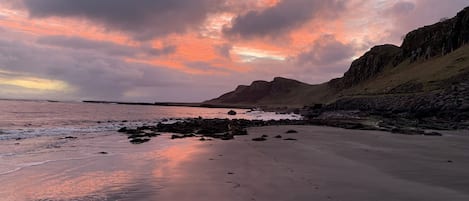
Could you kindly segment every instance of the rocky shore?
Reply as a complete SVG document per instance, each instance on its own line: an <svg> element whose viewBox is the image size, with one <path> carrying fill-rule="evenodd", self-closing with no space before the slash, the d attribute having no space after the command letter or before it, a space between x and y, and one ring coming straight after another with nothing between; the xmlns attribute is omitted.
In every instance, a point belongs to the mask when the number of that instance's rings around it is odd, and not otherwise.
<svg viewBox="0 0 469 201"><path fill-rule="evenodd" d="M337 111L333 112L324 112L319 116L302 120L271 120L267 121L257 120L233 119L210 119L194 118L181 120L174 123L169 123L161 122L155 125L148 125L135 128L122 127L117 131L127 135L130 143L137 144L148 142L151 138L159 136L162 134L170 134L170 139L197 138L202 141L208 141L216 139L223 140L232 140L237 136L248 135L247 128L254 127L260 127L282 125L310 125L334 127L357 130L373 130L389 132L395 134L430 136L442 136L442 134L434 131L437 127L443 130L452 125L451 129L460 128L469 128L467 125L462 126L458 124L454 126L452 122L440 122L439 126L433 122L424 122L424 120L413 120L402 118L373 116L367 113L356 111ZM266 137L253 137L252 141L265 141ZM286 133L294 133L297 131L291 130ZM276 136L276 138L282 138L282 136Z"/></svg>

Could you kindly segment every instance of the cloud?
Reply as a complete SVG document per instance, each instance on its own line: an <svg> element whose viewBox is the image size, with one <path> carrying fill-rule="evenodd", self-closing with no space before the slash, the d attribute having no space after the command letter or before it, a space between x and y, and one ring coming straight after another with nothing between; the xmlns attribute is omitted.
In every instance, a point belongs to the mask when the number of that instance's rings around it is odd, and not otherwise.
<svg viewBox="0 0 469 201"><path fill-rule="evenodd" d="M41 37L36 41L40 44L64 48L79 50L87 50L102 53L113 56L123 56L127 57L146 56L157 56L170 54L176 51L176 46L166 46L159 49L158 48L154 48L148 45L144 45L140 47L121 45L115 43L104 41L99 41L78 37L73 37L57 35L52 36L47 36Z"/></svg>
<svg viewBox="0 0 469 201"><path fill-rule="evenodd" d="M403 15L408 14L414 10L416 5L415 4L415 3L407 1L399 1L392 5L390 8L386 9L384 13L387 15L395 16L396 15Z"/></svg>
<svg viewBox="0 0 469 201"><path fill-rule="evenodd" d="M221 56L225 58L231 58L231 51L233 48L233 46L231 44L227 43L220 45L215 45L214 47L216 52Z"/></svg>
<svg viewBox="0 0 469 201"><path fill-rule="evenodd" d="M182 33L201 24L210 12L216 12L223 2L222 0L193 0L189 1L183 0L86 0L22 0L25 7L28 11L31 18L63 17L74 18L81 18L96 22L104 26L110 30L115 30L130 34L134 39L141 40L148 40L155 37L164 36L173 33Z"/></svg>
<svg viewBox="0 0 469 201"><path fill-rule="evenodd" d="M157 67L133 63L128 63L120 59L103 54L99 54L68 49L61 49L44 47L18 41L0 40L0 70L11 72L24 77L30 77L42 80L54 80L61 81L75 90L72 94L61 92L72 98L115 99L126 99L125 94L134 89L140 87L157 88L173 86L189 85L185 81L189 75L179 72ZM158 91L154 91L154 97L158 97Z"/></svg>
<svg viewBox="0 0 469 201"><path fill-rule="evenodd" d="M197 62L187 62L186 65L188 67L192 69L193 69L205 72L224 73L228 73L232 71L226 68L214 66L207 62L199 61Z"/></svg>
<svg viewBox="0 0 469 201"><path fill-rule="evenodd" d="M296 59L299 64L304 65L314 65L318 66L338 63L342 63L344 61L350 61L352 56L354 56L355 52L355 47L350 44L345 44L337 40L334 35L323 35L312 44L310 49L299 54Z"/></svg>
<svg viewBox="0 0 469 201"><path fill-rule="evenodd" d="M247 38L271 36L277 36L290 31L304 24L314 18L326 13L330 14L340 12L344 7L344 1L330 0L326 1L320 0L283 0L272 7L262 10L258 10L247 12L246 14L240 15L233 19L232 22L231 27L225 27L223 30L224 34L230 36L238 36L242 38Z"/></svg>

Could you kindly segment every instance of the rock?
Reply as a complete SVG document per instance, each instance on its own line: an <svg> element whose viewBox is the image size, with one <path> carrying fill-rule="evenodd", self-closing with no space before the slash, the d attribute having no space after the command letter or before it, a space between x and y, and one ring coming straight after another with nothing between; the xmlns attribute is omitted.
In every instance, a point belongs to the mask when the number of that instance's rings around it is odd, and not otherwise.
<svg viewBox="0 0 469 201"><path fill-rule="evenodd" d="M119 129L118 132L127 132L127 127L123 127Z"/></svg>
<svg viewBox="0 0 469 201"><path fill-rule="evenodd" d="M289 130L285 132L289 134L294 133L299 133L295 130Z"/></svg>
<svg viewBox="0 0 469 201"><path fill-rule="evenodd" d="M269 135L263 135L260 137L265 138L269 137L267 136Z"/></svg>
<svg viewBox="0 0 469 201"><path fill-rule="evenodd" d="M282 136L281 135L277 135L277 136L274 137L276 138L282 138Z"/></svg>
<svg viewBox="0 0 469 201"><path fill-rule="evenodd" d="M237 129L233 129L232 132L233 135L248 135L248 133L246 129L242 129L238 128Z"/></svg>
<svg viewBox="0 0 469 201"><path fill-rule="evenodd" d="M183 136L179 135L173 135L172 134L171 139L179 139L186 138L182 135Z"/></svg>
<svg viewBox="0 0 469 201"><path fill-rule="evenodd" d="M227 133L228 134L223 135L220 139L223 140L230 140L234 139L234 136L232 135Z"/></svg>
<svg viewBox="0 0 469 201"><path fill-rule="evenodd" d="M67 136L62 139L77 139L77 137L69 136Z"/></svg>
<svg viewBox="0 0 469 201"><path fill-rule="evenodd" d="M99 152L99 154L102 154L105 155L109 153L107 152L101 151L103 152Z"/></svg>
<svg viewBox="0 0 469 201"><path fill-rule="evenodd" d="M283 140L290 141L296 141L298 139L292 138L287 138Z"/></svg>
<svg viewBox="0 0 469 201"><path fill-rule="evenodd" d="M226 114L231 115L235 115L238 113L236 111L232 110L231 110Z"/></svg>
<svg viewBox="0 0 469 201"><path fill-rule="evenodd" d="M201 141L205 141L207 140L203 137L202 137L198 140Z"/></svg>
<svg viewBox="0 0 469 201"><path fill-rule="evenodd" d="M140 144L150 141L150 139L148 138L133 138L135 139L131 139L129 142L133 144Z"/></svg>
<svg viewBox="0 0 469 201"><path fill-rule="evenodd" d="M253 138L252 141L266 141L266 138L260 137L256 138Z"/></svg>

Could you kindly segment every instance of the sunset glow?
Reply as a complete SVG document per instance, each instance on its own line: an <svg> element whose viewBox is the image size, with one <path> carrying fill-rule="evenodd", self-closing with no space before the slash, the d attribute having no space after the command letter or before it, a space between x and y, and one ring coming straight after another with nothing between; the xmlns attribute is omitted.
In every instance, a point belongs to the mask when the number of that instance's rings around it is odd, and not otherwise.
<svg viewBox="0 0 469 201"><path fill-rule="evenodd" d="M434 0L396 0L388 1L366 0L338 1L299 0L289 1L267 0L258 1L200 0L166 4L161 0L150 3L129 1L106 6L102 4L94 9L94 0L79 1L63 0L63 5L51 0L7 0L0 3L0 70L15 73L16 77L0 77L0 86L15 86L18 90L13 95L0 90L0 98L37 98L37 93L30 93L31 89L43 90L67 100L82 97L97 99L135 101L200 101L212 98L241 84L248 84L255 80L270 80L274 77L283 76L310 83L320 83L342 75L349 66L350 62L375 45L387 43L400 45L402 35L414 28L435 22L444 17L452 17L457 10L469 4L468 0L453 0L451 4ZM169 90L175 95L167 96ZM146 93L142 93L141 88L147 89ZM316 72L312 76L305 72ZM99 89L104 93L93 93ZM147 94L142 97L135 94Z"/></svg>

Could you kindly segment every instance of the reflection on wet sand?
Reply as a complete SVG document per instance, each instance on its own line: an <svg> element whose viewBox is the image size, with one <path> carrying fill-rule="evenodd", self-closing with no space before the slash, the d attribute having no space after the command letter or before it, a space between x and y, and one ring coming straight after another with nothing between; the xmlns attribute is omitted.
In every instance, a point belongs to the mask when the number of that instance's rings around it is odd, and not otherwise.
<svg viewBox="0 0 469 201"><path fill-rule="evenodd" d="M163 137L155 141L139 146L131 145L125 141L117 142L122 143L110 150L105 150L112 154L76 160L62 160L29 167L4 175L0 175L2 186L0 190L0 200L12 201L35 200L130 200L136 197L140 199L154 199L170 180L183 179L186 172L180 171L180 167L196 155L203 152L197 141L170 141ZM73 145L77 147L93 144L92 140L85 140ZM56 157L52 153L49 157Z"/></svg>
<svg viewBox="0 0 469 201"><path fill-rule="evenodd" d="M156 153L162 157L162 163L155 166L152 173L155 178L183 179L188 172L181 171L180 167L182 167L184 162L190 161L192 159L197 155L201 155L203 151L201 147L196 145L198 144L193 141L187 141L177 146L173 146L168 148L164 150L160 153Z"/></svg>

